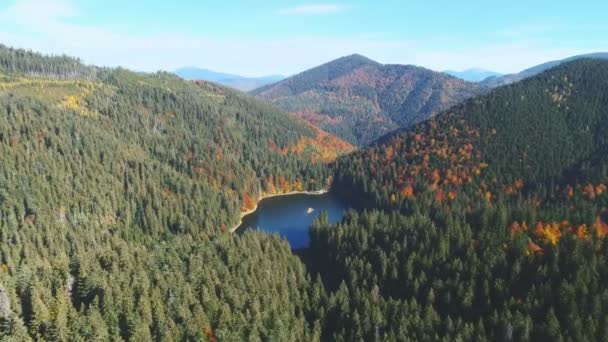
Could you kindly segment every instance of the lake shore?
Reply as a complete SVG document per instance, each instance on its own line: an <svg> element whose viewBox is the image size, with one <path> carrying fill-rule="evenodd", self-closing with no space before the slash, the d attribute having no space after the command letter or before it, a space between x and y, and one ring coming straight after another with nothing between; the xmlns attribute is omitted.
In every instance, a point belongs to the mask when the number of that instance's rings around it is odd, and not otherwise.
<svg viewBox="0 0 608 342"><path fill-rule="evenodd" d="M260 202L265 199L274 197L294 195L302 194L309 195L322 195L328 193L329 189L322 189L315 191L294 191L283 193L269 194L263 195L259 197L255 204L254 208L239 214L239 219L237 224L230 228L230 233L234 233L241 226L243 222L243 218L248 215L254 213L257 209Z"/></svg>

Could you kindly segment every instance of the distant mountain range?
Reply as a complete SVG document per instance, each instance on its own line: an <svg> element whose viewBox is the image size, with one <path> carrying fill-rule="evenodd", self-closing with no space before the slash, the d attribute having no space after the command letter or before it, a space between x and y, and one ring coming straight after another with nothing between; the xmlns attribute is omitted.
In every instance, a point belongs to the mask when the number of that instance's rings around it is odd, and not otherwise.
<svg viewBox="0 0 608 342"><path fill-rule="evenodd" d="M272 83L279 81L286 77L279 75L273 75L258 77L247 77L226 73L218 72L207 69L192 67L185 67L174 71L177 75L187 80L203 80L216 83L239 90L246 92L263 86Z"/></svg>
<svg viewBox="0 0 608 342"><path fill-rule="evenodd" d="M409 126L429 118L453 105L484 91L478 84L465 81L446 74L411 65L384 65L357 54L335 60L273 84L255 90L250 93L266 100L356 145L365 145L377 138L395 129Z"/></svg>
<svg viewBox="0 0 608 342"><path fill-rule="evenodd" d="M479 82L484 80L490 77L498 77L503 75L497 72L479 68L472 68L461 71L457 71L449 70L443 71L443 72L450 75L467 81L474 82Z"/></svg>
<svg viewBox="0 0 608 342"><path fill-rule="evenodd" d="M505 75L486 78L486 79L480 82L481 85L492 88L517 82L526 78L534 76L542 72L557 66L563 63L583 58L604 59L608 59L608 52L599 52L597 53L593 53L574 56L563 59L548 62L526 69L518 73Z"/></svg>

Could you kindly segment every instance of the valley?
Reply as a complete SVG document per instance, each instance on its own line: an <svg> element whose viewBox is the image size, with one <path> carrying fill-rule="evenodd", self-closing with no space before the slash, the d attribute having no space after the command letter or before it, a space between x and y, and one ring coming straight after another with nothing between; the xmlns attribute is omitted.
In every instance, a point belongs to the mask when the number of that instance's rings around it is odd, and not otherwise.
<svg viewBox="0 0 608 342"><path fill-rule="evenodd" d="M10 341L49 340L205 341L544 340L599 340L608 335L608 293L604 285L608 279L608 111L608 61L601 58L575 58L504 86L487 87L415 66L381 64L359 55L348 56L253 91L252 96L208 81L187 81L167 72L146 73L88 65L73 57L51 56L0 45L0 339Z"/></svg>

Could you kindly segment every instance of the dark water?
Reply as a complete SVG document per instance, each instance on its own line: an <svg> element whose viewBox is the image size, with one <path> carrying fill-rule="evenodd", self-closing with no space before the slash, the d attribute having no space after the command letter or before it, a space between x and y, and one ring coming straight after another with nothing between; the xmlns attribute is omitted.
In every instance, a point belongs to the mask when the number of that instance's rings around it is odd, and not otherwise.
<svg viewBox="0 0 608 342"><path fill-rule="evenodd" d="M238 228L237 232L241 232L247 229L255 228L272 233L277 233L288 240L292 249L298 249L308 247L309 243L309 237L308 232L312 223L319 215L323 211L327 212L330 223L335 223L341 220L346 210L349 209L349 205L330 192L322 195L310 195L302 194L282 196L267 198L260 202L255 212L243 218L243 224ZM313 209L312 213L306 213L309 208Z"/></svg>

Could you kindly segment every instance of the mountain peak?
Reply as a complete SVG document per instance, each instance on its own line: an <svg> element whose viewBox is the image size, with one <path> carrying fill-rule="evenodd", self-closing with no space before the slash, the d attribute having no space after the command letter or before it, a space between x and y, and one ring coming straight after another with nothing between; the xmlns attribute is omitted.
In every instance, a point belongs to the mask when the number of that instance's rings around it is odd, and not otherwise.
<svg viewBox="0 0 608 342"><path fill-rule="evenodd" d="M368 66L381 68L383 65L360 54L351 54L353 55L344 56L313 68L302 72L277 83L261 87L252 91L251 94L256 95L262 94L272 87L277 85L284 86L283 90L293 94L300 93L315 87L325 82L329 82L348 74L359 68Z"/></svg>
<svg viewBox="0 0 608 342"><path fill-rule="evenodd" d="M359 54L354 54L339 58L274 84L257 89L250 93L264 99L287 111L291 112L305 120L357 145L365 145L377 138L396 128L405 127L426 119L441 111L478 93L481 89L477 85L420 67L410 65L388 64L381 64Z"/></svg>
<svg viewBox="0 0 608 342"><path fill-rule="evenodd" d="M360 54L354 54L344 56L329 62L320 66L329 66L342 65L348 68L357 68L363 66L381 66L382 64Z"/></svg>
<svg viewBox="0 0 608 342"><path fill-rule="evenodd" d="M354 61L365 62L375 64L381 64L361 54L355 53L350 55L344 56L336 60L347 60Z"/></svg>

